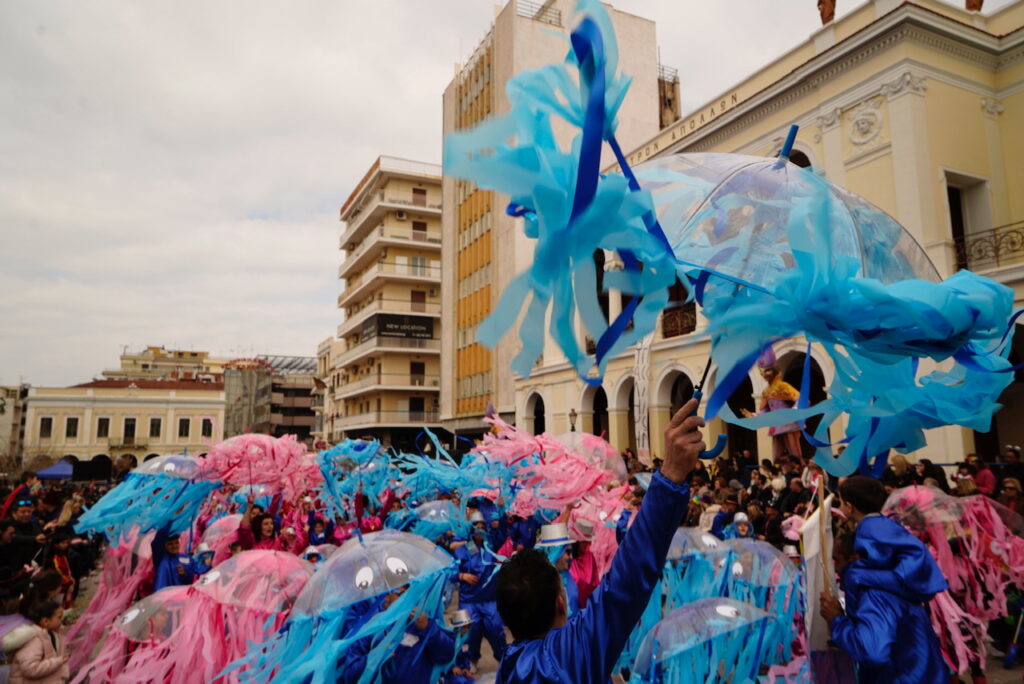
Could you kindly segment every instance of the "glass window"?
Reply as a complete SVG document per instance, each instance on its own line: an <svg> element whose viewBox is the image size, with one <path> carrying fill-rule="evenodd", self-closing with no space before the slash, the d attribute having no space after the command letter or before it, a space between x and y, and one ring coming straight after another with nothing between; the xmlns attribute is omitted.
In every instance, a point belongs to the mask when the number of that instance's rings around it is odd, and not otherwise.
<svg viewBox="0 0 1024 684"><path fill-rule="evenodd" d="M179 421L178 434L179 438L188 438L190 435L190 430L191 418L180 418Z"/></svg>
<svg viewBox="0 0 1024 684"><path fill-rule="evenodd" d="M110 417L101 417L97 419L97 425L96 434L97 438L107 438L109 435L110 421Z"/></svg>
<svg viewBox="0 0 1024 684"><path fill-rule="evenodd" d="M66 421L65 438L76 438L78 434L79 418L77 417L67 417Z"/></svg>
<svg viewBox="0 0 1024 684"><path fill-rule="evenodd" d="M40 438L46 439L52 436L53 417L41 417L40 422Z"/></svg>
<svg viewBox="0 0 1024 684"><path fill-rule="evenodd" d="M149 437L158 439L161 437L162 427L162 422L161 418L157 417L153 417L150 419L149 430Z"/></svg>
<svg viewBox="0 0 1024 684"><path fill-rule="evenodd" d="M207 438L211 438L213 434L213 427L212 420L208 418L202 418L201 431L202 437Z"/></svg>

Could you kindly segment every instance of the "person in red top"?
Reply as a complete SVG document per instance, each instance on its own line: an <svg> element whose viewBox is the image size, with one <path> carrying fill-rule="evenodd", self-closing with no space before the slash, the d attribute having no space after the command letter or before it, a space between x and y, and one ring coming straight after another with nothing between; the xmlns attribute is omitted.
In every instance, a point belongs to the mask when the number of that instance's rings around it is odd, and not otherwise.
<svg viewBox="0 0 1024 684"><path fill-rule="evenodd" d="M46 566L56 570L61 575L61 587L63 608L70 609L73 604L75 582L68 556L68 552L71 541L71 536L66 530L60 529L51 538L50 550L46 562Z"/></svg>
<svg viewBox="0 0 1024 684"><path fill-rule="evenodd" d="M990 497L995 495L996 487L996 479L995 474L991 471L986 462L975 455L967 459L975 466L976 470L974 477L975 484L978 491L983 494Z"/></svg>

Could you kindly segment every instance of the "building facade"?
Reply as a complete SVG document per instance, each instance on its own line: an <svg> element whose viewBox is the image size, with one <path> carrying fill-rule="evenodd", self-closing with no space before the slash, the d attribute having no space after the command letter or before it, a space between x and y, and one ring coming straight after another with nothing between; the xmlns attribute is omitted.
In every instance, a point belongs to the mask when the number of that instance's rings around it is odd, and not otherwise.
<svg viewBox="0 0 1024 684"><path fill-rule="evenodd" d="M295 435L299 441L312 444L316 419L314 393L317 361L315 357L261 355L251 359L238 359L227 362L223 369L226 408L225 417L225 433L230 436L251 432L276 436Z"/></svg>
<svg viewBox="0 0 1024 684"><path fill-rule="evenodd" d="M508 198L458 179L445 177L443 187L443 214L442 339L441 419L448 431L478 437L484 428L481 418L489 405L510 422L517 416L515 380L508 369L519 345L513 335L502 340L492 351L475 342L476 327L490 314L505 286L531 262L531 243L522 235L521 220L505 215ZM490 116L506 114L509 106L504 84L518 72L562 61L566 52L574 2L559 0L542 3L512 0L497 13L493 25L445 90L443 101L443 133L471 128ZM621 108L616 135L624 149L632 149L672 121L678 111L678 81L674 70L659 68L654 22L608 7L618 38L621 70L633 77L629 97ZM554 129L561 144L568 146L574 133L566 124ZM545 359L553 357L554 349L545 351Z"/></svg>
<svg viewBox="0 0 1024 684"><path fill-rule="evenodd" d="M148 346L142 351L130 352L126 349L120 358L120 368L115 370L106 370L102 374L105 379L138 380L175 379L180 380L221 381L223 367L227 360L211 357L209 351L169 350L161 346Z"/></svg>
<svg viewBox="0 0 1024 684"><path fill-rule="evenodd" d="M0 477L11 477L17 474L22 468L22 441L24 437L25 421L24 413L25 403L28 393L28 385L18 386L0 386Z"/></svg>
<svg viewBox="0 0 1024 684"><path fill-rule="evenodd" d="M439 428L441 273L441 168L437 165L383 156L377 159L341 207L340 218L345 224L338 246L346 253L338 272L345 286L337 301L344 318L337 331L338 345L320 346L330 360L331 371L327 378L331 409L326 418L331 442L347 437L369 437L400 448L409 448L422 427Z"/></svg>
<svg viewBox="0 0 1024 684"><path fill-rule="evenodd" d="M1024 168L1024 138L1019 134L1024 118L1024 1L989 14L965 11L937 0L872 0L811 35L808 40L633 149L627 157L632 166L657 156L686 152L726 152L775 157L791 123L801 127L793 160L812 167L831 181L866 198L898 220L924 248L944 278L965 267L1013 287L1018 307L1024 303ZM528 379L516 382L516 416L520 425L557 432L570 429L569 410L582 431L606 433L617 448L637 447L661 455L661 435L672 411L690 396L708 361L709 346L700 315L680 302L665 312L654 334L610 362L602 388L585 387L565 364L545 364ZM977 434L954 426L928 431L929 446L916 455L949 464L974 451L995 455L1000 444L1024 442L1024 374L1019 373L1001 400L1004 404L991 433ZM708 433L728 432L731 449L752 448L763 457L772 454L768 436L712 421ZM784 377L799 387L804 343L793 339L776 347ZM812 402L822 398L833 371L826 355L813 351ZM753 407L765 385L756 370L729 403L736 410ZM1024 340L1017 339L1010 359L1024 362ZM608 306L611 316L618 314L619 297L611 291ZM619 267L610 256L603 268Z"/></svg>
<svg viewBox="0 0 1024 684"><path fill-rule="evenodd" d="M25 414L24 463L54 461L63 458L74 461L94 461L107 464L123 461L139 462L159 455L184 452L202 454L224 437L224 388L221 383L165 380L98 380L66 388L29 387Z"/></svg>

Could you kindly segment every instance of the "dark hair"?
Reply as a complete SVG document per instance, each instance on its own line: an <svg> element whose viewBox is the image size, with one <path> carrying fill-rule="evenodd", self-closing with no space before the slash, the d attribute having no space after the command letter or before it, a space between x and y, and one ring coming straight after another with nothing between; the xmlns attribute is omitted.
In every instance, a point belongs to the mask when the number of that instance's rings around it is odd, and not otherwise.
<svg viewBox="0 0 1024 684"><path fill-rule="evenodd" d="M851 532L847 532L837 536L834 541L833 555L838 554L848 559L855 554L854 546L855 540L855 533Z"/></svg>
<svg viewBox="0 0 1024 684"><path fill-rule="evenodd" d="M53 600L44 600L29 606L25 615L29 620L35 624L40 624L41 620L53 616L55 612L61 608L61 604Z"/></svg>
<svg viewBox="0 0 1024 684"><path fill-rule="evenodd" d="M262 531L263 522L268 519L273 520L273 516L269 514L261 514L256 516L252 519L251 528L255 542L263 540ZM271 539L277 531L275 523L274 532L271 536Z"/></svg>
<svg viewBox="0 0 1024 684"><path fill-rule="evenodd" d="M50 594L59 589L62 583L62 577L56 570L44 569L37 573L31 580L20 603L19 612L27 617L34 606L48 601Z"/></svg>
<svg viewBox="0 0 1024 684"><path fill-rule="evenodd" d="M883 485L879 480L864 476L852 476L845 479L840 486L840 492L841 498L863 514L879 513L884 506L887 496Z"/></svg>
<svg viewBox="0 0 1024 684"><path fill-rule="evenodd" d="M20 484L27 485L29 481L37 477L36 472L34 471L24 471L20 477Z"/></svg>
<svg viewBox="0 0 1024 684"><path fill-rule="evenodd" d="M502 620L509 628L515 640L535 638L542 636L548 631L555 619L556 600L561 590L561 580L558 572L542 551L535 549L524 549L511 557L501 568L496 579L497 607Z"/></svg>

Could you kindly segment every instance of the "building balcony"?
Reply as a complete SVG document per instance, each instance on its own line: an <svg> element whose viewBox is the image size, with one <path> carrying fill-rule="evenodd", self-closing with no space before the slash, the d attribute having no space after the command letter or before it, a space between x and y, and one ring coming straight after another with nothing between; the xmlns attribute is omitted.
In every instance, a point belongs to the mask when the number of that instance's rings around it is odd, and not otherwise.
<svg viewBox="0 0 1024 684"><path fill-rule="evenodd" d="M350 242L357 243L364 239L372 228L380 223L389 212L405 212L395 214L401 220L412 220L418 218L441 217L441 204L425 201L415 201L410 198L398 197L386 191L380 190L369 197L363 207L349 216L347 222L347 227L341 238L341 246Z"/></svg>
<svg viewBox="0 0 1024 684"><path fill-rule="evenodd" d="M425 426L430 427L439 424L439 411L394 411L376 411L339 417L335 421L335 427L350 432L362 429L386 427L410 427Z"/></svg>
<svg viewBox="0 0 1024 684"><path fill-rule="evenodd" d="M440 266L434 266L423 264L400 264L389 262L383 262L376 264L357 276L346 279L345 291L339 296L338 302L339 306L345 306L358 301L370 293L373 288L387 281L411 283L440 288ZM339 269L339 278L344 267L344 263Z"/></svg>
<svg viewBox="0 0 1024 684"><path fill-rule="evenodd" d="M412 352L419 354L440 354L440 338L423 338L376 336L357 345L345 351L336 358L335 368L340 368L350 364L355 363L370 355L387 352L406 353Z"/></svg>
<svg viewBox="0 0 1024 684"><path fill-rule="evenodd" d="M347 277L370 263L381 249L389 246L408 247L439 252L441 248L441 234L437 231L413 230L410 224L399 227L381 224L374 229L360 242L346 242L342 239L339 240L339 248L348 252L344 262L339 270L339 277Z"/></svg>
<svg viewBox="0 0 1024 684"><path fill-rule="evenodd" d="M285 396L280 402L276 402L279 406L286 407L310 408L314 407L313 396L295 396L289 397Z"/></svg>
<svg viewBox="0 0 1024 684"><path fill-rule="evenodd" d="M147 439L142 437L122 437L118 438L108 438L108 448L111 450L127 450L146 449L148 445Z"/></svg>
<svg viewBox="0 0 1024 684"><path fill-rule="evenodd" d="M312 427L315 422L315 415L285 415L278 413L271 413L270 418L270 424L287 427L292 426Z"/></svg>
<svg viewBox="0 0 1024 684"><path fill-rule="evenodd" d="M404 391L411 392L438 391L440 376L436 375L401 373L390 374L386 373L371 373L351 382L338 386L334 396L338 400L378 391Z"/></svg>
<svg viewBox="0 0 1024 684"><path fill-rule="evenodd" d="M971 233L955 241L955 246L958 266L978 273L982 273L1011 266L1024 266L1024 220L987 230Z"/></svg>
<svg viewBox="0 0 1024 684"><path fill-rule="evenodd" d="M409 314L439 318L440 314L440 302L412 302L406 299L375 299L370 304L355 312L337 327L337 336L342 339L359 328L371 315L382 312L386 313ZM344 295L340 295L338 299L340 305Z"/></svg>

